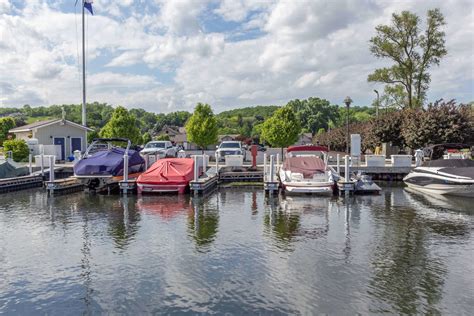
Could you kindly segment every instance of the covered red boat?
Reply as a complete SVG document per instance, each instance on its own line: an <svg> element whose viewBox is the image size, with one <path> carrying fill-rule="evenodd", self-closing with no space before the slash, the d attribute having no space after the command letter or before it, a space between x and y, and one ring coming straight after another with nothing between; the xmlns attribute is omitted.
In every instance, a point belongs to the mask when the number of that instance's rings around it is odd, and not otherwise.
<svg viewBox="0 0 474 316"><path fill-rule="evenodd" d="M168 158L164 159L161 159L154 163L149 169L139 176L137 180L138 192L142 193L163 192L161 193L172 192L176 192L181 194L185 192L189 186L189 182L193 179L194 164L194 160L190 158Z"/></svg>

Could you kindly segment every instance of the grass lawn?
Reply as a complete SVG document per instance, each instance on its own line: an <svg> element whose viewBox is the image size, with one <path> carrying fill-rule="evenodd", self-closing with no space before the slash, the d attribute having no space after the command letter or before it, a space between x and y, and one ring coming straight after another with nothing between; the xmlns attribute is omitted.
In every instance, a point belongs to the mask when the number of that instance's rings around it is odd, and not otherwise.
<svg viewBox="0 0 474 316"><path fill-rule="evenodd" d="M52 119L55 117L47 116L40 116L36 117L28 117L26 121L27 124L33 123L34 122L46 120Z"/></svg>

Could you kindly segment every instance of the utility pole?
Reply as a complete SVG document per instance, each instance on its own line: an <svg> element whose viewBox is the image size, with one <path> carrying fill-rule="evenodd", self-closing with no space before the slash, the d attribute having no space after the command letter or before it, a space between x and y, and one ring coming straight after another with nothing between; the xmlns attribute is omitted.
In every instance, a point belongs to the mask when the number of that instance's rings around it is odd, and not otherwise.
<svg viewBox="0 0 474 316"><path fill-rule="evenodd" d="M349 155L350 142L350 138L349 121L349 111L350 105L353 101L352 100L348 95L343 102L346 104L347 111L346 124L346 130L347 128L346 135L347 139L346 140L346 154Z"/></svg>
<svg viewBox="0 0 474 316"><path fill-rule="evenodd" d="M86 75L85 70L86 72L85 61L85 8L84 6L85 0L81 0L82 8L82 69L83 73L82 75L83 83L82 81L83 86L82 97L83 97L82 102L82 125L86 127Z"/></svg>
<svg viewBox="0 0 474 316"><path fill-rule="evenodd" d="M379 115L379 93L378 91L374 89L374 93L375 92L377 96L376 109L376 116L378 119Z"/></svg>

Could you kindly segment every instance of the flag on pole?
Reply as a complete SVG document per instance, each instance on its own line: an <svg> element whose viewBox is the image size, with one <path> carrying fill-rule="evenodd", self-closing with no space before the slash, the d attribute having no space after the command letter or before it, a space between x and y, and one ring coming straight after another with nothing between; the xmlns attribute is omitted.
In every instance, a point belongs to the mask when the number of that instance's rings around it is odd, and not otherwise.
<svg viewBox="0 0 474 316"><path fill-rule="evenodd" d="M94 0L84 0L84 8L86 8L92 15L94 14L93 11L92 5L93 1Z"/></svg>

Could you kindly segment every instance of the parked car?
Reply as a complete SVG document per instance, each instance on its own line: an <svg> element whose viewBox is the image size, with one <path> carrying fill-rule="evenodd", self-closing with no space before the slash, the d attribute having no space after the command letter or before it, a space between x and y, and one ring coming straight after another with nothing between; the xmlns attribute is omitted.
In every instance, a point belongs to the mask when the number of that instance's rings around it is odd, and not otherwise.
<svg viewBox="0 0 474 316"><path fill-rule="evenodd" d="M172 142L170 141L152 141L147 143L142 151L140 152L142 155L147 154L155 154L159 155L160 158L171 157L176 157L177 155L177 148L173 146Z"/></svg>
<svg viewBox="0 0 474 316"><path fill-rule="evenodd" d="M243 155L243 159L245 160L246 156L246 151L241 142L239 141L222 141L220 145L215 148L217 148L216 152L218 160L224 160L226 155Z"/></svg>

